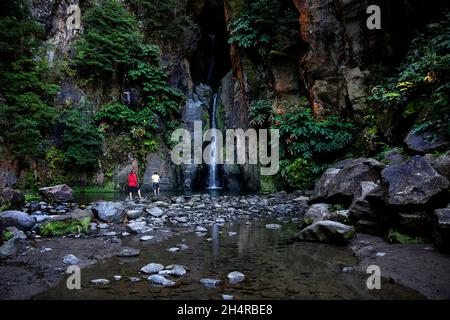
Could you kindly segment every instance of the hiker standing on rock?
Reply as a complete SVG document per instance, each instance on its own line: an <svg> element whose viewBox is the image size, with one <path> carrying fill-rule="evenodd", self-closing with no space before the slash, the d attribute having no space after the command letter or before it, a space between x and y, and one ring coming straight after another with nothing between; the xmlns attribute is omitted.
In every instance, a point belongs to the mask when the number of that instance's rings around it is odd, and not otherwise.
<svg viewBox="0 0 450 320"><path fill-rule="evenodd" d="M151 177L153 190L155 195L156 196L160 194L160 186L159 188L160 177L156 171L155 171L153 175Z"/></svg>
<svg viewBox="0 0 450 320"><path fill-rule="evenodd" d="M138 187L138 179L136 174L134 170L132 169L128 177L128 190L130 199L132 200L132 196L133 192L137 192L140 199L142 198L140 191L140 190Z"/></svg>

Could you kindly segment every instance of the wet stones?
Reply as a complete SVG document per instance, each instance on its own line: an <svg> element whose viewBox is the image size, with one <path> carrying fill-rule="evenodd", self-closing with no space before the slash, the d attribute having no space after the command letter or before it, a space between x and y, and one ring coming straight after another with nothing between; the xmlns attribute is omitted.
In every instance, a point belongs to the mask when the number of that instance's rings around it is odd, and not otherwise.
<svg viewBox="0 0 450 320"><path fill-rule="evenodd" d="M116 255L119 257L136 257L140 255L140 250L135 248L124 248Z"/></svg>
<svg viewBox="0 0 450 320"><path fill-rule="evenodd" d="M120 202L98 201L92 206L92 210L96 213L99 219L105 222L111 222L118 223L122 221L125 217L124 204Z"/></svg>
<svg viewBox="0 0 450 320"><path fill-rule="evenodd" d="M164 269L164 267L162 264L154 263L149 263L140 269L140 272L150 274L154 273L158 273L160 271Z"/></svg>
<svg viewBox="0 0 450 320"><path fill-rule="evenodd" d="M160 286L167 287L171 287L175 286L176 283L173 281L167 279L163 276L159 274L155 274L150 276L149 275L148 279L151 283Z"/></svg>
<svg viewBox="0 0 450 320"><path fill-rule="evenodd" d="M278 224L266 224L265 226L267 229L276 230L280 229L282 226Z"/></svg>
<svg viewBox="0 0 450 320"><path fill-rule="evenodd" d="M333 244L344 245L351 239L355 236L355 231L354 227L342 224L338 222L326 220L327 221L320 221L316 222L302 230L296 237L297 240L310 241L316 241L329 243Z"/></svg>
<svg viewBox="0 0 450 320"><path fill-rule="evenodd" d="M76 256L72 254L67 254L69 255L64 256L63 261L64 264L69 265L76 265L81 261Z"/></svg>
<svg viewBox="0 0 450 320"><path fill-rule="evenodd" d="M24 212L12 210L7 210L9 211L4 211L0 213L0 230L9 227L15 227L21 230L30 230L36 223L35 219L26 213Z"/></svg>
<svg viewBox="0 0 450 320"><path fill-rule="evenodd" d="M200 284L207 288L215 288L221 286L223 283L224 282L218 279L206 278L204 278L200 280Z"/></svg>
<svg viewBox="0 0 450 320"><path fill-rule="evenodd" d="M236 284L244 281L245 279L245 275L242 273L238 271L232 271L234 272L230 272L227 276L228 282L231 284Z"/></svg>

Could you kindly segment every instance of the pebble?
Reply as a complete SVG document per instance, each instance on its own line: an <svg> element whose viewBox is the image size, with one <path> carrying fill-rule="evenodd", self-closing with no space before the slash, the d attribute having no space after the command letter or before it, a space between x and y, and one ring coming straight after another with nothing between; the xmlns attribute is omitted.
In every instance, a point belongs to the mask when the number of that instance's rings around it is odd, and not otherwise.
<svg viewBox="0 0 450 320"><path fill-rule="evenodd" d="M180 251L180 248L178 247L172 247L166 250L173 253Z"/></svg>
<svg viewBox="0 0 450 320"><path fill-rule="evenodd" d="M236 234L237 236L237 232L230 232L227 234L231 237L235 236Z"/></svg>
<svg viewBox="0 0 450 320"><path fill-rule="evenodd" d="M234 296L226 294L222 294L222 299L225 300L233 300L234 298Z"/></svg>
<svg viewBox="0 0 450 320"><path fill-rule="evenodd" d="M72 254L67 254L69 255L64 256L63 261L64 264L69 265L76 265L81 261L77 257Z"/></svg>
<svg viewBox="0 0 450 320"><path fill-rule="evenodd" d="M208 231L205 227L199 226L197 226L196 231L197 232L203 232L201 233L206 232Z"/></svg>
<svg viewBox="0 0 450 320"><path fill-rule="evenodd" d="M106 285L110 283L110 281L106 279L93 279L95 280L91 280L90 283L96 285Z"/></svg>
<svg viewBox="0 0 450 320"><path fill-rule="evenodd" d="M148 241L153 239L154 237L155 236L145 235L141 237L140 240L141 241Z"/></svg>
<svg viewBox="0 0 450 320"><path fill-rule="evenodd" d="M122 278L122 276L120 275L114 275L113 278L115 281L120 281Z"/></svg>
<svg viewBox="0 0 450 320"><path fill-rule="evenodd" d="M104 229L109 228L109 224L105 223L101 223L96 226L100 229Z"/></svg>
<svg viewBox="0 0 450 320"><path fill-rule="evenodd" d="M276 230L281 228L281 225L277 224L267 224L264 226L268 229Z"/></svg>
<svg viewBox="0 0 450 320"><path fill-rule="evenodd" d="M204 286L208 288L214 288L222 285L224 283L221 280L208 278L204 278L200 280L200 283Z"/></svg>
<svg viewBox="0 0 450 320"><path fill-rule="evenodd" d="M234 284L242 282L245 280L245 275L242 273L238 271L234 271L230 273L229 273L227 277L230 284Z"/></svg>
<svg viewBox="0 0 450 320"><path fill-rule="evenodd" d="M149 276L148 279L150 282L156 285L158 285L166 287L171 287L175 285L176 283L173 281L167 279L163 276L158 274L156 274Z"/></svg>
<svg viewBox="0 0 450 320"><path fill-rule="evenodd" d="M382 252L377 252L376 255L378 257L382 257L386 255L386 253Z"/></svg>
<svg viewBox="0 0 450 320"><path fill-rule="evenodd" d="M46 247L44 248L39 252L42 253L48 252L54 250L52 248Z"/></svg>
<svg viewBox="0 0 450 320"><path fill-rule="evenodd" d="M119 257L135 257L140 255L140 250L135 248L124 248L116 255Z"/></svg>
<svg viewBox="0 0 450 320"><path fill-rule="evenodd" d="M154 263L149 263L140 269L140 272L147 273L147 274L156 273L164 269L164 267L162 264Z"/></svg>
<svg viewBox="0 0 450 320"><path fill-rule="evenodd" d="M349 273L353 271L354 270L353 267L344 267L342 270L342 272L347 273Z"/></svg>
<svg viewBox="0 0 450 320"><path fill-rule="evenodd" d="M129 276L128 281L133 282L137 282L141 281L141 279L137 277L130 277Z"/></svg>

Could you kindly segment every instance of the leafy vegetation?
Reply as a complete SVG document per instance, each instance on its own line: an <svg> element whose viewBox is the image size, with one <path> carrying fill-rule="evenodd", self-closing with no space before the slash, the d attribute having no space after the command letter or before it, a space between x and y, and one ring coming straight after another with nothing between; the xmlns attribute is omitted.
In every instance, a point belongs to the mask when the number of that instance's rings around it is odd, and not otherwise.
<svg viewBox="0 0 450 320"><path fill-rule="evenodd" d="M1 129L0 134L0 140L9 154L16 158L24 160L37 158L43 154L46 143L46 138L58 117L57 111L52 105L52 101L59 87L52 84L45 78L48 74L48 67L45 60L39 57L38 47L44 37L44 29L32 19L27 0L18 1L3 1L0 5L0 123Z"/></svg>
<svg viewBox="0 0 450 320"><path fill-rule="evenodd" d="M393 77L388 78L386 82L374 87L368 100L379 110L398 108L402 108L404 117L415 116L417 119L414 131L430 131L435 133L439 130L444 130L450 137L450 37L450 13L446 13L444 20L429 25L426 33L419 35L413 40L404 60Z"/></svg>
<svg viewBox="0 0 450 320"><path fill-rule="evenodd" d="M265 56L272 51L282 51L287 49L296 42L298 34L298 19L293 9L291 1L275 0L244 0L244 9L229 25L230 34L229 43L234 43L239 47L245 49L257 49L261 56Z"/></svg>
<svg viewBox="0 0 450 320"><path fill-rule="evenodd" d="M81 110L77 109L73 109L64 114L64 122L65 128L63 136L64 144L63 143L64 159L64 163L68 166L83 171L89 172L96 168L98 163L98 159L102 152L102 141L103 137L93 122L92 117Z"/></svg>
<svg viewBox="0 0 450 320"><path fill-rule="evenodd" d="M143 28L150 39L160 42L161 41L179 41L181 35L185 32L195 32L198 28L189 14L185 10L185 1L175 0L129 0L130 5L143 23Z"/></svg>
<svg viewBox="0 0 450 320"><path fill-rule="evenodd" d="M303 98L295 105L287 105L283 107L284 111L273 112L270 100L259 100L252 104L250 111L251 122L255 125L262 127L269 127L279 130L280 138L281 176L287 186L294 189L311 189L315 181L331 162L339 155L349 148L354 138L354 132L355 128L351 123L345 122L337 116L329 116L319 120L313 116L307 99Z"/></svg>
<svg viewBox="0 0 450 320"><path fill-rule="evenodd" d="M91 217L82 217L84 218L69 220L57 220L48 222L39 227L39 234L46 236L61 236L65 234L77 234L83 232L87 232L89 225L91 221Z"/></svg>

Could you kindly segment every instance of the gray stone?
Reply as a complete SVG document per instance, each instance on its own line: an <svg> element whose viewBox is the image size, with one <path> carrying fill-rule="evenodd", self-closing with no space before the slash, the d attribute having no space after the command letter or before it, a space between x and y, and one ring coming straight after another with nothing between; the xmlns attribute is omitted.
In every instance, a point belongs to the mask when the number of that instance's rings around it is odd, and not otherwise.
<svg viewBox="0 0 450 320"><path fill-rule="evenodd" d="M119 223L123 220L125 216L124 207L123 203L119 202L102 201L98 201L93 205L92 209L97 215L99 219L106 222L110 222Z"/></svg>
<svg viewBox="0 0 450 320"><path fill-rule="evenodd" d="M390 165L394 165L399 164L405 161L406 159L401 152L401 150L397 149L393 149L384 153L383 159L383 163L389 164Z"/></svg>
<svg viewBox="0 0 450 320"><path fill-rule="evenodd" d="M120 275L114 275L113 278L114 281L120 281L122 278L122 276Z"/></svg>
<svg viewBox="0 0 450 320"><path fill-rule="evenodd" d="M304 221L308 224L311 224L318 221L327 220L330 215L330 205L325 203L318 203L310 206L305 213L303 217Z"/></svg>
<svg viewBox="0 0 450 320"><path fill-rule="evenodd" d="M233 295L223 294L222 295L222 299L225 300L233 300L234 298L234 296Z"/></svg>
<svg viewBox="0 0 450 320"><path fill-rule="evenodd" d="M282 226L279 224L267 224L264 226L268 229L276 230L281 228Z"/></svg>
<svg viewBox="0 0 450 320"><path fill-rule="evenodd" d="M156 207L152 207L154 208L149 208L145 210L149 213L147 214L149 214L154 217L158 218L162 216L163 216L164 212L160 208Z"/></svg>
<svg viewBox="0 0 450 320"><path fill-rule="evenodd" d="M12 238L22 240L26 240L27 238L26 234L23 231L19 230L15 227L9 227L4 230L13 234Z"/></svg>
<svg viewBox="0 0 450 320"><path fill-rule="evenodd" d="M126 228L128 232L135 234L143 234L149 232L153 230L152 228L146 225L146 222L142 221L131 221L131 222L127 224Z"/></svg>
<svg viewBox="0 0 450 320"><path fill-rule="evenodd" d="M449 185L449 181L444 177L438 174L434 168L421 156L416 156L401 164L387 167L381 172L383 179L388 185L387 204L393 206L426 205L435 197L448 190Z"/></svg>
<svg viewBox="0 0 450 320"><path fill-rule="evenodd" d="M231 237L232 237L238 234L236 233L238 232L231 232L231 231L227 234Z"/></svg>
<svg viewBox="0 0 450 320"><path fill-rule="evenodd" d="M211 288L215 288L222 285L224 283L221 280L208 278L204 278L200 280L200 282L204 287Z"/></svg>
<svg viewBox="0 0 450 320"><path fill-rule="evenodd" d="M385 165L373 159L367 158L358 158L360 159L349 160L341 164L344 166L337 172L328 169L316 184L316 187L310 201L315 202L324 201L328 203L340 203L347 206L350 205L355 194L359 189L362 181L369 181L378 182L380 179L380 172L385 166Z"/></svg>
<svg viewBox="0 0 450 320"><path fill-rule="evenodd" d="M173 287L176 283L173 281L167 279L163 276L158 274L156 274L148 277L148 280L152 283L159 286L168 287Z"/></svg>
<svg viewBox="0 0 450 320"><path fill-rule="evenodd" d="M445 177L450 181L450 151L447 151L445 154L440 156L431 163L438 173Z"/></svg>
<svg viewBox="0 0 450 320"><path fill-rule="evenodd" d="M158 274L165 276L170 275L180 277L184 276L187 272L187 270L182 266L177 265L173 267L174 268L159 271Z"/></svg>
<svg viewBox="0 0 450 320"><path fill-rule="evenodd" d="M36 223L35 219L26 213L19 211L10 210L6 211L0 212L0 230L9 227L15 227L21 230L30 230Z"/></svg>
<svg viewBox="0 0 450 320"><path fill-rule="evenodd" d="M141 281L141 278L135 277L130 277L129 276L128 281L135 283L133 282L137 282Z"/></svg>
<svg viewBox="0 0 450 320"><path fill-rule="evenodd" d="M77 265L80 261L77 257L72 254L67 254L69 255L64 256L63 261L64 264L69 265Z"/></svg>
<svg viewBox="0 0 450 320"><path fill-rule="evenodd" d="M142 216L143 212L143 210L128 210L126 213L127 217L130 219L136 219Z"/></svg>
<svg viewBox="0 0 450 320"><path fill-rule="evenodd" d="M0 258L9 258L18 254L18 249L16 246L17 242L17 238L11 238L3 244L0 248Z"/></svg>
<svg viewBox="0 0 450 320"><path fill-rule="evenodd" d="M146 235L141 237L140 236L140 241L147 241L151 240L155 238L154 236Z"/></svg>
<svg viewBox="0 0 450 320"><path fill-rule="evenodd" d="M166 250L173 253L180 251L180 248L178 247L172 247Z"/></svg>
<svg viewBox="0 0 450 320"><path fill-rule="evenodd" d="M232 284L236 284L245 281L245 275L242 273L238 271L234 271L230 273L229 273L227 277L229 283Z"/></svg>
<svg viewBox="0 0 450 320"><path fill-rule="evenodd" d="M135 248L124 248L116 255L119 257L136 257L140 255L140 250Z"/></svg>
<svg viewBox="0 0 450 320"><path fill-rule="evenodd" d="M431 152L436 150L440 150L450 145L448 139L446 138L445 129L435 131L432 133L426 131L420 132L416 132L413 130L411 130L405 139L405 142L410 150L423 153Z"/></svg>
<svg viewBox="0 0 450 320"><path fill-rule="evenodd" d="M109 280L105 279L94 279L90 281L91 284L98 285L107 285L111 282Z"/></svg>
<svg viewBox="0 0 450 320"><path fill-rule="evenodd" d="M311 225L300 231L300 232L296 237L297 240L314 241L326 242L327 243L342 245L346 244L347 242L355 236L355 231L354 227L342 224L338 222L326 220L327 221L319 221Z"/></svg>
<svg viewBox="0 0 450 320"><path fill-rule="evenodd" d="M156 273L164 269L164 266L160 264L156 263L149 263L140 269L140 272L147 273L147 274Z"/></svg>
<svg viewBox="0 0 450 320"><path fill-rule="evenodd" d="M61 185L52 186L50 187L46 187L39 189L39 192L46 201L53 202L63 202L72 201L73 199L73 192L71 188L65 184L61 184Z"/></svg>
<svg viewBox="0 0 450 320"><path fill-rule="evenodd" d="M206 232L209 231L205 228L201 226L197 226L196 228L196 232L203 232L201 233Z"/></svg>
<svg viewBox="0 0 450 320"><path fill-rule="evenodd" d="M180 248L180 250L187 250L189 247L185 244L176 244L176 247Z"/></svg>

